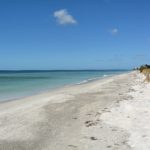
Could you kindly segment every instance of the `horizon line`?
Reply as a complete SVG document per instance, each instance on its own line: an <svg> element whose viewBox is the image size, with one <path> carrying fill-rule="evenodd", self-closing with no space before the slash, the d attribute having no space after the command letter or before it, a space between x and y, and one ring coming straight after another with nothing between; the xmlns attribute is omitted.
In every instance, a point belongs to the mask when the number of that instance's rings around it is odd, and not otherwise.
<svg viewBox="0 0 150 150"><path fill-rule="evenodd" d="M0 71L99 71L112 70L133 70L131 69L122 69L118 68L120 69L12 69L8 70L10 69L2 70L4 69L1 70L0 68Z"/></svg>

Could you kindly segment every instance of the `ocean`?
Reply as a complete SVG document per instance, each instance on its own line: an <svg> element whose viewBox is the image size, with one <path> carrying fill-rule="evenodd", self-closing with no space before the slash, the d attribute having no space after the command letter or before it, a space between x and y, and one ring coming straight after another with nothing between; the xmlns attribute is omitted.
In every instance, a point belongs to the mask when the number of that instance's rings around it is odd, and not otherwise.
<svg viewBox="0 0 150 150"><path fill-rule="evenodd" d="M125 70L69 70L71 71L65 70L56 70L52 71L0 71L0 101L4 101L16 99L27 96L31 95L50 90L65 86L66 85L78 84L82 84L89 81L106 77L125 72L128 72Z"/></svg>

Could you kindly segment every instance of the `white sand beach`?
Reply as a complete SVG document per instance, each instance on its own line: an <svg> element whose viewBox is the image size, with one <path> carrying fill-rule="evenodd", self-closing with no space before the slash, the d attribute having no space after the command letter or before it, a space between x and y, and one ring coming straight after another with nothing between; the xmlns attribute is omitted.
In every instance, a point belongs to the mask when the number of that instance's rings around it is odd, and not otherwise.
<svg viewBox="0 0 150 150"><path fill-rule="evenodd" d="M63 88L37 95L24 98L23 99L0 103L0 150L109 150L150 150L150 95L149 97L150 84L143 82L143 75L135 71L98 80L89 82L84 84L63 87Z"/></svg>

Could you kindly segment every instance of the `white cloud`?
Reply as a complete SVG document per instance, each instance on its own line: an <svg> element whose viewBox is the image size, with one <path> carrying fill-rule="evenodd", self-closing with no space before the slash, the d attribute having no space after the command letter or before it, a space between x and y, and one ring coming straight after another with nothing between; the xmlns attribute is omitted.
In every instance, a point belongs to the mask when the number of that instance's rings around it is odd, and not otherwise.
<svg viewBox="0 0 150 150"><path fill-rule="evenodd" d="M78 22L72 17L74 16L70 15L66 9L60 9L62 10L58 10L54 12L54 16L57 20L59 24L64 25L71 24L75 24Z"/></svg>
<svg viewBox="0 0 150 150"><path fill-rule="evenodd" d="M110 30L110 33L113 35L117 35L119 31L117 28L114 28Z"/></svg>

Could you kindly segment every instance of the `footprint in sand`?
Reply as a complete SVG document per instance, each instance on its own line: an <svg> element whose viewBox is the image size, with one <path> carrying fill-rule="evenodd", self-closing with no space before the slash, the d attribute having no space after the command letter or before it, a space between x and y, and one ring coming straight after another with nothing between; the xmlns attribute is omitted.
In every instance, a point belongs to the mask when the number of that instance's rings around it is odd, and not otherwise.
<svg viewBox="0 0 150 150"><path fill-rule="evenodd" d="M113 132L114 130L114 132L119 130L115 129L112 129Z"/></svg>
<svg viewBox="0 0 150 150"><path fill-rule="evenodd" d="M85 123L86 127L94 126L97 125L97 122L90 121L86 121Z"/></svg>
<svg viewBox="0 0 150 150"><path fill-rule="evenodd" d="M87 116L91 116L93 114L88 113L90 114L86 114Z"/></svg>
<svg viewBox="0 0 150 150"><path fill-rule="evenodd" d="M99 112L97 112L95 116L100 116L102 114Z"/></svg>
<svg viewBox="0 0 150 150"><path fill-rule="evenodd" d="M108 144L107 148L111 148L113 146L109 145Z"/></svg>
<svg viewBox="0 0 150 150"><path fill-rule="evenodd" d="M73 119L75 120L79 118L74 117Z"/></svg>
<svg viewBox="0 0 150 150"><path fill-rule="evenodd" d="M89 138L92 140L99 140L97 138L92 136L92 137Z"/></svg>
<svg viewBox="0 0 150 150"><path fill-rule="evenodd" d="M68 145L68 147L77 148L77 146L73 145Z"/></svg>
<svg viewBox="0 0 150 150"><path fill-rule="evenodd" d="M148 136L146 135L141 136L144 138Z"/></svg>

